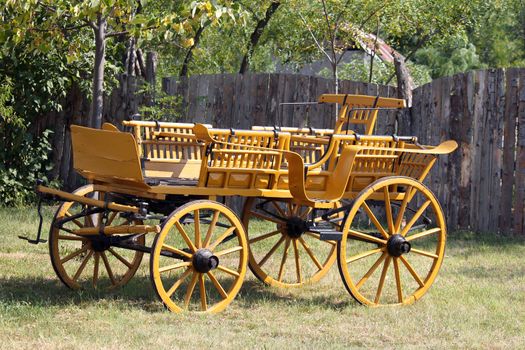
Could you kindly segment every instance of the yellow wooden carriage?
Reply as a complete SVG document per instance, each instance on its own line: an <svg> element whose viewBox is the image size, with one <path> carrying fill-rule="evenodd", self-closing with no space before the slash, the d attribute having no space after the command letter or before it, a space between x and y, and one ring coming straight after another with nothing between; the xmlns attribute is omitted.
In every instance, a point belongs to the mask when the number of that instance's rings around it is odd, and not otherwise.
<svg viewBox="0 0 525 350"><path fill-rule="evenodd" d="M188 310L218 312L231 302L241 287L248 264L259 279L274 286L295 286L320 280L337 258L342 281L352 296L361 303L371 305L408 304L421 297L434 281L444 255L446 227L442 211L434 195L422 182L439 154L451 153L457 146L452 140L435 147L419 145L415 137L361 135L349 132L311 137L294 131L213 129L208 125L135 121L124 124L133 129L131 133L121 132L108 123L100 130L71 126L75 168L90 183L70 193L39 185L38 192L65 201L55 215L50 231L49 242L52 264L59 278L72 289L89 286L114 288L126 284L137 270L144 253L150 253L150 274L154 288L163 303L172 311ZM228 207L217 201L232 196L245 197L246 201L241 219ZM298 142L306 137L309 144L317 144L315 162L304 162L312 159L293 151Z"/></svg>

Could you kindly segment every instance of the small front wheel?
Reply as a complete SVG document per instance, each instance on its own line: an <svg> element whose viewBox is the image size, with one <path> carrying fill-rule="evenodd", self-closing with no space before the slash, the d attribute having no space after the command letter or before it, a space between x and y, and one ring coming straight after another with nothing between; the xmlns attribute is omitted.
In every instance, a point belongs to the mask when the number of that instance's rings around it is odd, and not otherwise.
<svg viewBox="0 0 525 350"><path fill-rule="evenodd" d="M214 313L222 311L233 300L240 289L246 272L248 257L248 246L244 228L237 216L227 207L217 202L206 200L198 200L187 203L171 213L154 241L150 261L150 271L154 287L159 297L169 310L174 312L193 311Z"/></svg>

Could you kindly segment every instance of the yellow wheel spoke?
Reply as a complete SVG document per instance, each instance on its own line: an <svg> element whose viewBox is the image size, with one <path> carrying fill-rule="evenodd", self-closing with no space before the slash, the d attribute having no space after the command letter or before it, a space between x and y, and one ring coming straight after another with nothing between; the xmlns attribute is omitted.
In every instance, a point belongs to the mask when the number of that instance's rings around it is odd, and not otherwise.
<svg viewBox="0 0 525 350"><path fill-rule="evenodd" d="M349 229L348 231L348 235L351 236L358 238L365 241L369 243L373 243L385 245L387 244L387 241L368 234L363 233L353 230Z"/></svg>
<svg viewBox="0 0 525 350"><path fill-rule="evenodd" d="M197 249L196 247L187 234L179 221L176 221L175 224L176 227L184 240L192 252L194 253Z"/></svg>
<svg viewBox="0 0 525 350"><path fill-rule="evenodd" d="M86 245L83 246L83 247L77 250L63 258L60 262L63 264L68 261L74 258L79 255L88 250L88 246Z"/></svg>
<svg viewBox="0 0 525 350"><path fill-rule="evenodd" d="M391 257L387 257L384 264L378 287L375 298L374 303L378 304L381 296L386 276L391 259Z"/></svg>
<svg viewBox="0 0 525 350"><path fill-rule="evenodd" d="M226 255L239 251L240 251L244 248L241 246L236 246L214 253L215 256L222 256Z"/></svg>
<svg viewBox="0 0 525 350"><path fill-rule="evenodd" d="M297 244L297 240L293 239L292 242L294 250L295 260L296 269L297 279L298 283L302 283L301 266L300 261L300 257L298 248Z"/></svg>
<svg viewBox="0 0 525 350"><path fill-rule="evenodd" d="M202 311L206 311L207 309L207 300L205 286L204 274L199 274L199 285L201 304L201 309Z"/></svg>
<svg viewBox="0 0 525 350"><path fill-rule="evenodd" d="M99 271L99 264L100 256L98 252L95 252L94 261L93 281L93 287L96 288L97 286Z"/></svg>
<svg viewBox="0 0 525 350"><path fill-rule="evenodd" d="M180 286L189 275L190 273L191 275L192 269L190 268L188 268L181 276L166 293L168 297L172 297L171 296Z"/></svg>
<svg viewBox="0 0 525 350"><path fill-rule="evenodd" d="M377 260L356 285L356 289L359 289L368 279L376 270L379 266L384 260L387 257L388 253L384 252L383 253L379 259Z"/></svg>
<svg viewBox="0 0 525 350"><path fill-rule="evenodd" d="M194 272L191 280L189 284L185 295L184 302L185 308L188 310L191 299L191 297L195 288L198 279L199 273L195 272Z"/></svg>
<svg viewBox="0 0 525 350"><path fill-rule="evenodd" d="M191 262L182 262L180 263L174 264L159 268L159 272L161 273L185 267L189 267L191 264Z"/></svg>
<svg viewBox="0 0 525 350"><path fill-rule="evenodd" d="M81 222L76 219L72 219L74 220L70 220L74 223L80 228L83 228L84 226ZM66 218L67 217L71 217L73 215L71 214L67 211L65 213Z"/></svg>
<svg viewBox="0 0 525 350"><path fill-rule="evenodd" d="M185 257L190 259L192 258L192 254L176 248L164 243L162 246L162 250L166 250L171 252Z"/></svg>
<svg viewBox="0 0 525 350"><path fill-rule="evenodd" d="M75 281L79 278L85 267L88 261L91 257L93 255L93 251L90 251L84 258L79 267L77 271L73 277L74 282Z"/></svg>
<svg viewBox="0 0 525 350"><path fill-rule="evenodd" d="M282 257L278 275L278 281L281 282L285 269L285 265L290 245L290 239L286 238L285 249L284 247L283 255Z"/></svg>
<svg viewBox="0 0 525 350"><path fill-rule="evenodd" d="M434 228L429 230L428 230L409 236L407 236L406 239L408 241L416 240L416 239L420 238L436 233L440 232L442 230L439 228Z"/></svg>
<svg viewBox="0 0 525 350"><path fill-rule="evenodd" d="M195 245L197 249L201 248L201 243L202 245L201 239L200 220L200 212L197 208L194 212L194 219L195 239Z"/></svg>
<svg viewBox="0 0 525 350"><path fill-rule="evenodd" d="M403 263L407 269L420 286L421 287L425 286L424 285L424 283L410 263L402 256L399 257L399 258Z"/></svg>
<svg viewBox="0 0 525 350"><path fill-rule="evenodd" d="M275 230L277 231L270 232L257 237L253 238L249 240L249 243L253 243L272 237L280 233L282 233L281 230Z"/></svg>
<svg viewBox="0 0 525 350"><path fill-rule="evenodd" d="M394 225L395 232L399 232L401 228L402 220L406 209L408 205L408 204L413 197L411 194L412 194L412 186L408 186L407 190L406 191L396 219L396 221Z"/></svg>
<svg viewBox="0 0 525 350"><path fill-rule="evenodd" d="M208 249L211 251L213 251L216 247L218 245L225 239L233 233L233 230L234 232L236 228L237 227L233 226L227 229L214 243L210 245Z"/></svg>
<svg viewBox="0 0 525 350"><path fill-rule="evenodd" d="M406 225L401 232L401 236L405 236L415 223L420 217L426 209L431 203L431 201L427 200L417 211L412 218Z"/></svg>
<svg viewBox="0 0 525 350"><path fill-rule="evenodd" d="M222 297L223 299L227 299L228 297L228 295L220 283L216 278L214 274L210 271L208 271L207 274L210 279L219 293Z"/></svg>
<svg viewBox="0 0 525 350"><path fill-rule="evenodd" d="M307 218L308 214L310 214L313 209L312 207L306 207L306 210L302 211L304 212L299 215L299 217L302 219L306 219L306 216Z"/></svg>
<svg viewBox="0 0 525 350"><path fill-rule="evenodd" d="M394 228L393 216L392 211L390 197L388 186L383 187L384 193L384 201L386 216L388 227L389 232L390 234L394 234L395 233Z"/></svg>
<svg viewBox="0 0 525 350"><path fill-rule="evenodd" d="M379 248L375 249L363 252L355 255L346 260L347 265L348 264L356 261L374 254L380 253L384 251L384 248Z"/></svg>
<svg viewBox="0 0 525 350"><path fill-rule="evenodd" d="M285 239L285 236L282 236L270 250L261 260L259 263L259 266L262 266L275 251Z"/></svg>
<svg viewBox="0 0 525 350"><path fill-rule="evenodd" d="M116 285L116 281L111 268L107 257L105 253L103 252L101 252L101 256L107 272L111 282L114 285Z"/></svg>
<svg viewBox="0 0 525 350"><path fill-rule="evenodd" d="M220 213L219 211L215 211L213 215L212 219L209 225L207 233L205 239L203 243L203 247L207 248L211 240L213 232L214 229L218 220Z"/></svg>
<svg viewBox="0 0 525 350"><path fill-rule="evenodd" d="M413 253L414 253L431 258L436 259L440 258L439 257L439 256L433 253L432 253L425 251L413 248L411 248L410 252Z"/></svg>
<svg viewBox="0 0 525 350"><path fill-rule="evenodd" d="M231 269L228 268L222 265L220 265L216 268L219 270L231 275L238 277L240 276L240 273Z"/></svg>
<svg viewBox="0 0 525 350"><path fill-rule="evenodd" d="M401 303L403 302L403 295L401 281L399 266L398 258L393 258L393 263L395 276L397 293L398 298L398 302Z"/></svg>
<svg viewBox="0 0 525 350"><path fill-rule="evenodd" d="M255 211L251 211L250 214L254 216L263 220L273 222L277 224L284 224L286 223L282 220L269 216L264 215Z"/></svg>
<svg viewBox="0 0 525 350"><path fill-rule="evenodd" d="M129 268L131 268L133 267L132 263L131 263L125 259L119 254L111 248L109 248L108 251L113 255L120 261Z"/></svg>
<svg viewBox="0 0 525 350"><path fill-rule="evenodd" d="M389 235L388 234L382 226L375 215L374 214L371 209L366 202L363 201L362 206L365 210L368 216L374 225L378 230L384 238L388 239Z"/></svg>
<svg viewBox="0 0 525 350"><path fill-rule="evenodd" d="M323 266L315 256L315 255L313 252L302 237L299 237L299 242L301 243L305 250L319 270L323 270Z"/></svg>

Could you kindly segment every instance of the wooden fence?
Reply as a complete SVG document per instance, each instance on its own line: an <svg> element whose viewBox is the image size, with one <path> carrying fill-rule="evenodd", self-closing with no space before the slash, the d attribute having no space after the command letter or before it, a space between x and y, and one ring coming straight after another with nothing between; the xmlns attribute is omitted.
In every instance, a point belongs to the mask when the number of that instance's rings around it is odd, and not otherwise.
<svg viewBox="0 0 525 350"><path fill-rule="evenodd" d="M424 143L436 144L445 139L457 139L460 149L448 157L441 157L426 182L438 196L446 215L450 229L471 229L476 231L511 232L525 235L525 69L475 71L439 79L414 90L413 107L403 113L380 112L376 133L383 134L416 135ZM334 125L335 111L334 105L279 105L283 102L314 102L321 93L333 92L331 80L321 78L288 74L261 74L239 75L224 74L195 76L189 78L165 78L162 83L164 91L171 95L181 95L184 118L179 121L206 122L222 128L248 128L253 125L307 126L330 129ZM63 111L43 118L38 127L41 131L49 126L54 130L55 168L52 174L60 177L67 189L74 187L78 180L71 168L69 124L74 123L86 124L89 102L78 93L68 97ZM135 112L143 97L135 95L137 83L135 78L121 78L121 89L114 90L106 102L104 115L105 119L116 124ZM341 92L396 97L396 88L348 81L341 81Z"/></svg>

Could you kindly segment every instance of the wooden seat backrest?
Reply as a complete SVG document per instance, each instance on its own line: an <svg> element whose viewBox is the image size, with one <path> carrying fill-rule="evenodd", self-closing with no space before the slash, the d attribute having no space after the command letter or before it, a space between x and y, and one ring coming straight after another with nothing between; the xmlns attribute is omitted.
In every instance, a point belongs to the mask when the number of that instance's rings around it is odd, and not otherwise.
<svg viewBox="0 0 525 350"><path fill-rule="evenodd" d="M93 129L76 125L71 125L71 131L73 154L73 163L74 169L87 179L92 181L96 180L105 182L116 183L129 186L146 188L148 187L144 182L141 166L134 138L131 134L117 131Z"/></svg>

